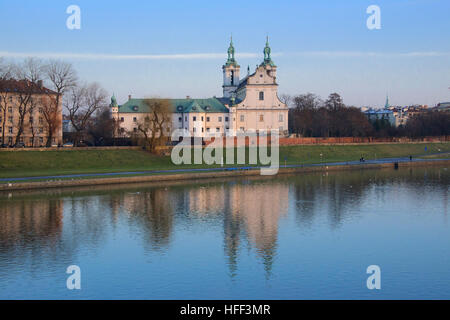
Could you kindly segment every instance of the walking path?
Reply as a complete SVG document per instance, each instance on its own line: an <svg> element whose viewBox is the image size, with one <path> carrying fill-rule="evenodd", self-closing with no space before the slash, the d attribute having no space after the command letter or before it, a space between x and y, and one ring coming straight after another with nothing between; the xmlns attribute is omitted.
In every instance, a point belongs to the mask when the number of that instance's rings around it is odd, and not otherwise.
<svg viewBox="0 0 450 320"><path fill-rule="evenodd" d="M33 176L31 177L7 178L0 178L0 182L10 182L32 180L70 179L71 178L100 177L109 177L131 175L167 174L203 172L215 172L246 170L254 170L261 169L261 166L245 166L241 167L232 167L210 168L177 169L159 170L136 171L101 173L72 174L68 175ZM382 164L408 162L435 161L449 160L447 159L417 159L413 158L411 161L409 157L401 157L397 158L388 158L372 160L365 160L364 162L356 161L334 162L328 162L312 164L295 164L285 165L281 162L279 168L302 168L322 166L356 165L373 164Z"/></svg>

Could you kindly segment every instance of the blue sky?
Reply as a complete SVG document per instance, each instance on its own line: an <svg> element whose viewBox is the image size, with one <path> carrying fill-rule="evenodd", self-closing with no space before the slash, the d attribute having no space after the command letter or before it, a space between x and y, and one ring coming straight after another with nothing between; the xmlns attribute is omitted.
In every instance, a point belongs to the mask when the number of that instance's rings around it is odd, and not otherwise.
<svg viewBox="0 0 450 320"><path fill-rule="evenodd" d="M207 97L221 95L222 75L221 67L225 60L230 36L232 32L238 60L244 75L249 64L252 69L262 60L265 37L269 35L274 60L278 67L279 93L295 94L313 92L325 98L331 91L340 93L346 103L358 106L382 106L387 92L392 104L404 105L413 103L435 105L438 101L450 101L450 0L372 0L260 1L195 1L140 1L136 0L120 1L32 1L0 1L0 55L10 59L18 59L25 56L60 57L73 63L83 81L98 81L110 93L114 92L122 104L130 93L135 97L153 96L178 97ZM368 30L366 26L366 8L374 3L381 8L381 30ZM73 3L81 8L81 30L66 29L66 8Z"/></svg>

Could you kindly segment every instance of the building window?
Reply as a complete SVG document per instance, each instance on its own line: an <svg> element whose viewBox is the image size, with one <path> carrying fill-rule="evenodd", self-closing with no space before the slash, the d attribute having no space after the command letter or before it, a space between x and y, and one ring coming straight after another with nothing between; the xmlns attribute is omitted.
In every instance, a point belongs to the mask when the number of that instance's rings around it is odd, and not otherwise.
<svg viewBox="0 0 450 320"><path fill-rule="evenodd" d="M8 127L8 133L12 134L13 132L13 127Z"/></svg>
<svg viewBox="0 0 450 320"><path fill-rule="evenodd" d="M279 127L279 131L280 133L283 132L283 127L281 127L283 126Z"/></svg>
<svg viewBox="0 0 450 320"><path fill-rule="evenodd" d="M243 122L244 120L244 115L240 115L240 121Z"/></svg>
<svg viewBox="0 0 450 320"><path fill-rule="evenodd" d="M123 122L124 122L124 117L121 117L120 121Z"/></svg>
<svg viewBox="0 0 450 320"><path fill-rule="evenodd" d="M194 126L193 131L194 132L196 132L196 128Z"/></svg>
<svg viewBox="0 0 450 320"><path fill-rule="evenodd" d="M206 117L206 121L209 122L210 122L210 117Z"/></svg>
<svg viewBox="0 0 450 320"><path fill-rule="evenodd" d="M43 118L41 117L39 117L39 124L43 124Z"/></svg>
<svg viewBox="0 0 450 320"><path fill-rule="evenodd" d="M182 117L179 117L178 120L180 122L182 122Z"/></svg>
<svg viewBox="0 0 450 320"><path fill-rule="evenodd" d="M11 144L12 144L13 140L12 137L8 137L8 143Z"/></svg>
<svg viewBox="0 0 450 320"><path fill-rule="evenodd" d="M204 121L204 117L202 115L201 120L202 121Z"/></svg>
<svg viewBox="0 0 450 320"><path fill-rule="evenodd" d="M137 118L135 117L133 117L133 122L137 122Z"/></svg>
<svg viewBox="0 0 450 320"><path fill-rule="evenodd" d="M196 121L196 116L193 116L193 121Z"/></svg>
<svg viewBox="0 0 450 320"><path fill-rule="evenodd" d="M11 113L12 113L12 107L8 107L8 112Z"/></svg>
<svg viewBox="0 0 450 320"><path fill-rule="evenodd" d="M279 122L283 122L283 114L279 114Z"/></svg>
<svg viewBox="0 0 450 320"><path fill-rule="evenodd" d="M42 144L43 144L43 137L39 137L39 143Z"/></svg>
<svg viewBox="0 0 450 320"><path fill-rule="evenodd" d="M225 117L225 121L228 122L229 121L229 117Z"/></svg>
<svg viewBox="0 0 450 320"><path fill-rule="evenodd" d="M43 133L43 127L40 127L39 129L39 133Z"/></svg>
<svg viewBox="0 0 450 320"><path fill-rule="evenodd" d="M216 127L216 132L220 132L220 128L218 127Z"/></svg>
<svg viewBox="0 0 450 320"><path fill-rule="evenodd" d="M264 92L260 91L262 92L259 92L259 100L262 100L260 101L264 100Z"/></svg>
<svg viewBox="0 0 450 320"><path fill-rule="evenodd" d="M14 117L10 116L9 115L8 120L11 124L13 122L13 118Z"/></svg>
<svg viewBox="0 0 450 320"><path fill-rule="evenodd" d="M243 131L241 132L245 131L244 128L245 127L240 127L240 131Z"/></svg>
<svg viewBox="0 0 450 320"><path fill-rule="evenodd" d="M210 128L208 127L207 126L206 130L209 134L210 131Z"/></svg>
<svg viewBox="0 0 450 320"><path fill-rule="evenodd" d="M133 128L133 132L137 133L135 132L137 132L137 128L135 128L137 127Z"/></svg>
<svg viewBox="0 0 450 320"><path fill-rule="evenodd" d="M185 121L187 121L187 116L185 116Z"/></svg>
<svg viewBox="0 0 450 320"><path fill-rule="evenodd" d="M262 122L264 122L264 115L260 115L259 117L259 121Z"/></svg>
<svg viewBox="0 0 450 320"><path fill-rule="evenodd" d="M222 117L220 115L218 118L219 123L220 122L222 122Z"/></svg>
<svg viewBox="0 0 450 320"><path fill-rule="evenodd" d="M202 134L204 132L204 128L202 126L201 130L202 128Z"/></svg>

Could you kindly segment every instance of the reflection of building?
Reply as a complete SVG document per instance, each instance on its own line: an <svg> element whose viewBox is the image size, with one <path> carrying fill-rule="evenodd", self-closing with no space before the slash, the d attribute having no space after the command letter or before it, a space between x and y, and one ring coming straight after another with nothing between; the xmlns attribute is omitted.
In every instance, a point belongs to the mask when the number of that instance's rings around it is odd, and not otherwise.
<svg viewBox="0 0 450 320"><path fill-rule="evenodd" d="M2 201L0 207L0 247L5 248L19 244L26 241L35 245L42 244L42 242L51 241L59 237L62 231L63 206L61 200L51 200L46 199L38 201Z"/></svg>
<svg viewBox="0 0 450 320"><path fill-rule="evenodd" d="M190 132L192 136L204 137L209 134L234 135L239 131L278 130L284 133L288 130L288 107L277 97L278 85L276 76L277 68L271 58L271 49L267 40L264 50L264 61L259 64L254 72L250 75L250 68L247 69L248 73L244 78L240 80L240 67L235 59L235 50L231 40L228 52L228 58L223 68L223 98L193 99L189 97L185 99L171 99L172 122L168 130L184 129ZM110 104L112 116L118 125L118 130L114 135L118 137L124 137L139 133L137 124L142 122L149 113L148 106L144 103L144 99L132 99L129 95L129 100L122 105L118 105L115 97L113 96Z"/></svg>
<svg viewBox="0 0 450 320"><path fill-rule="evenodd" d="M224 225L225 249L233 274L237 263L237 252L239 247L241 232L245 232L250 243L254 245L259 255L263 258L266 270L270 273L272 259L275 252L278 233L278 220L287 213L289 185L281 183L277 184L273 183L267 184L258 182L248 184L242 183L227 185L208 186L204 188L189 188L185 197L184 207L186 211L194 213L199 216L206 216L217 213L223 213Z"/></svg>

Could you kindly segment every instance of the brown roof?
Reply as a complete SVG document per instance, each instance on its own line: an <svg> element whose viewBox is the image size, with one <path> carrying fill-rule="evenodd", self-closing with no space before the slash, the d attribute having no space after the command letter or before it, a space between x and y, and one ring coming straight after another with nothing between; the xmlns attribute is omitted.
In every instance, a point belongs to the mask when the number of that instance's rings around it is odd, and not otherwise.
<svg viewBox="0 0 450 320"><path fill-rule="evenodd" d="M45 87L37 83L32 82L27 80L5 79L0 79L0 92L4 92L21 93L31 92L35 94L56 94L58 93Z"/></svg>

